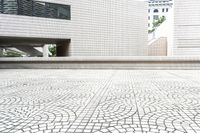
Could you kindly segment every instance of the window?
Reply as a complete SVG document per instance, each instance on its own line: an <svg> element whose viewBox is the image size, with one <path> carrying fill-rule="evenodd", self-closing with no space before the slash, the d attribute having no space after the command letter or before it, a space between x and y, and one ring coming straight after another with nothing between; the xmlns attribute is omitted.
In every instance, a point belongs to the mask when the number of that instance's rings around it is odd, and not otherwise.
<svg viewBox="0 0 200 133"><path fill-rule="evenodd" d="M154 13L158 13L159 12L158 9L154 9Z"/></svg>
<svg viewBox="0 0 200 133"><path fill-rule="evenodd" d="M166 8L166 12L168 12L168 8Z"/></svg>
<svg viewBox="0 0 200 133"><path fill-rule="evenodd" d="M159 15L154 15L153 18L154 20L158 20L159 19Z"/></svg>
<svg viewBox="0 0 200 133"><path fill-rule="evenodd" d="M163 12L166 10L163 8L162 11Z"/></svg>
<svg viewBox="0 0 200 133"><path fill-rule="evenodd" d="M69 12L68 8L65 7L67 6L57 6L57 14L58 16L57 17L61 19L70 19L70 10Z"/></svg>
<svg viewBox="0 0 200 133"><path fill-rule="evenodd" d="M17 6L17 2L15 1L5 0L1 0L1 4L0 2L1 6L2 13L7 14L17 14L18 10Z"/></svg>
<svg viewBox="0 0 200 133"><path fill-rule="evenodd" d="M150 9L148 9L149 14L150 13Z"/></svg>
<svg viewBox="0 0 200 133"><path fill-rule="evenodd" d="M40 17L45 17L45 3L37 1L36 1L34 2L33 3L33 16Z"/></svg>
<svg viewBox="0 0 200 133"><path fill-rule="evenodd" d="M8 0L0 0L0 13L8 14L12 14L28 16L43 17L48 18L65 19L70 20L71 18L71 10L69 5L64 5L52 3L36 1L32 0L16 0L12 1Z"/></svg>
<svg viewBox="0 0 200 133"><path fill-rule="evenodd" d="M29 0L18 0L18 14L21 15L32 16L32 7L33 1Z"/></svg>
<svg viewBox="0 0 200 133"><path fill-rule="evenodd" d="M57 9L55 5L50 3L46 3L46 17L51 18L56 18L57 16Z"/></svg>
<svg viewBox="0 0 200 133"><path fill-rule="evenodd" d="M150 27L150 23L148 23L148 27Z"/></svg>
<svg viewBox="0 0 200 133"><path fill-rule="evenodd" d="M0 0L0 13L4 12L3 11L3 0Z"/></svg>
<svg viewBox="0 0 200 133"><path fill-rule="evenodd" d="M148 20L150 20L150 16L148 16Z"/></svg>

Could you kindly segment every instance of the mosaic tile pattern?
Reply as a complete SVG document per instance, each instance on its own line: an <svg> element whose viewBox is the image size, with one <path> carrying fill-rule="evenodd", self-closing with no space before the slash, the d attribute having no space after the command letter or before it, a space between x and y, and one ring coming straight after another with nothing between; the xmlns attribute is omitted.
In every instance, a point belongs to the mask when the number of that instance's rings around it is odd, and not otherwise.
<svg viewBox="0 0 200 133"><path fill-rule="evenodd" d="M200 71L155 71L121 70L0 70L0 133L7 133L81 133L165 133L200 133Z"/></svg>

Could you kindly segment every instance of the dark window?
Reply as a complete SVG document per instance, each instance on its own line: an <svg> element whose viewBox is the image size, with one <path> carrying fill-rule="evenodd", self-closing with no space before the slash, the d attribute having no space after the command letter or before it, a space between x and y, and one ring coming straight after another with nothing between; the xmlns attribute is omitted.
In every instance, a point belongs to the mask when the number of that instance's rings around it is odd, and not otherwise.
<svg viewBox="0 0 200 133"><path fill-rule="evenodd" d="M166 12L168 12L168 8L166 8Z"/></svg>
<svg viewBox="0 0 200 133"><path fill-rule="evenodd" d="M0 13L3 13L3 0L0 0Z"/></svg>
<svg viewBox="0 0 200 133"><path fill-rule="evenodd" d="M18 14L21 15L32 16L32 7L33 1L31 0L19 0L18 5Z"/></svg>
<svg viewBox="0 0 200 133"><path fill-rule="evenodd" d="M162 11L163 12L166 10L163 8Z"/></svg>
<svg viewBox="0 0 200 133"><path fill-rule="evenodd" d="M39 2L35 1L34 3L33 1L33 16L40 17L45 17L45 3L43 2Z"/></svg>
<svg viewBox="0 0 200 133"><path fill-rule="evenodd" d="M14 0L10 1L12 0L2 0L1 5L2 3L1 7L2 5L2 13L7 14L17 14L18 12L18 5L17 1L12 1Z"/></svg>
<svg viewBox="0 0 200 133"><path fill-rule="evenodd" d="M70 19L70 12L66 6L62 5L63 6L57 6L57 10L58 10L57 14L58 16L57 17L61 19Z"/></svg>
<svg viewBox="0 0 200 133"><path fill-rule="evenodd" d="M69 5L65 5L50 3L37 1L29 0L0 0L0 13L9 14L23 15L28 16L43 17L50 18L65 19L70 20L71 18L70 6Z"/></svg>
<svg viewBox="0 0 200 133"><path fill-rule="evenodd" d="M49 18L57 18L57 14L58 10L56 6L55 5L50 3L46 3L46 17Z"/></svg>
<svg viewBox="0 0 200 133"><path fill-rule="evenodd" d="M158 9L154 9L154 13L158 13L159 12Z"/></svg>
<svg viewBox="0 0 200 133"><path fill-rule="evenodd" d="M159 18L159 16L158 15L154 15L153 18L154 20L158 20Z"/></svg>

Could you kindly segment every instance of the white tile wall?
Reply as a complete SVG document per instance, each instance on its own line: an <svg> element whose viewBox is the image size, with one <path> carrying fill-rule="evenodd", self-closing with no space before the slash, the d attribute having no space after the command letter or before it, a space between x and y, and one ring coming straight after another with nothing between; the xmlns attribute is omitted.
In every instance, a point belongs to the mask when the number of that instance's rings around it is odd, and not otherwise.
<svg viewBox="0 0 200 133"><path fill-rule="evenodd" d="M200 1L198 0L175 0L174 16L174 42L173 55L200 55Z"/></svg>
<svg viewBox="0 0 200 133"><path fill-rule="evenodd" d="M148 24L147 11L147 3L134 0L42 0L49 2L71 5L71 20L62 20L33 17L10 15L0 14L0 36L8 36L31 37L38 37L64 39L71 39L70 50L70 55L73 56L126 56L143 55L147 55L147 28Z"/></svg>

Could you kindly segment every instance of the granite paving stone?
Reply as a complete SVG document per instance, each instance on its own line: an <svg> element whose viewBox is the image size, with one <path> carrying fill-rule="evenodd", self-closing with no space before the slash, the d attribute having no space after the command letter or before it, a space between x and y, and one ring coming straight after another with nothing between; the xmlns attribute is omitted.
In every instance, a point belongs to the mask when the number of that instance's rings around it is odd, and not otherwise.
<svg viewBox="0 0 200 133"><path fill-rule="evenodd" d="M0 132L3 133L87 133L174 133L200 133L200 71L196 70L107 70L84 70L78 69L74 70L62 69L1 69L0 72Z"/></svg>

